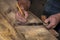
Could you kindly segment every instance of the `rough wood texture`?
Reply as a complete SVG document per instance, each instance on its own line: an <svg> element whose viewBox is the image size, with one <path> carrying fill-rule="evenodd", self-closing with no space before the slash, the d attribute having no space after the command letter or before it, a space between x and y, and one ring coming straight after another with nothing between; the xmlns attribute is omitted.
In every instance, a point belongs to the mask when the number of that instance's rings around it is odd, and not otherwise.
<svg viewBox="0 0 60 40"><path fill-rule="evenodd" d="M45 27L41 25L39 26L20 26L16 27L18 33L21 32L21 33L26 40L57 40L49 31L44 28Z"/></svg>
<svg viewBox="0 0 60 40"><path fill-rule="evenodd" d="M18 35L18 34L15 29L14 29L12 25L10 25L10 24L0 13L0 38L3 40L21 40ZM22 37L22 36L21 35L21 37Z"/></svg>

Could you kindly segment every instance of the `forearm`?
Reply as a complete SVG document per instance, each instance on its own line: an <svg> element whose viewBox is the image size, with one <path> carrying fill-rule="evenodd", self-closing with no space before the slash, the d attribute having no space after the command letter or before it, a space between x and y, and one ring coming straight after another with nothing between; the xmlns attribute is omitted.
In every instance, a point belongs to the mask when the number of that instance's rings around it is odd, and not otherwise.
<svg viewBox="0 0 60 40"><path fill-rule="evenodd" d="M60 13L56 14L58 15L59 21L60 23Z"/></svg>
<svg viewBox="0 0 60 40"><path fill-rule="evenodd" d="M58 20L60 23L60 13L58 13L54 15Z"/></svg>

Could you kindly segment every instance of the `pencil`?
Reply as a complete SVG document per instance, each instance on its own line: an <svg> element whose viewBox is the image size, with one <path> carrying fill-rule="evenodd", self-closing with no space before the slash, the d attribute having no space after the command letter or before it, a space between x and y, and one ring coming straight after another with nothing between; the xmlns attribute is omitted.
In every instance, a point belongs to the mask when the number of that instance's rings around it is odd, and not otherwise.
<svg viewBox="0 0 60 40"><path fill-rule="evenodd" d="M24 13L18 3L16 3L18 9L21 15L24 16Z"/></svg>

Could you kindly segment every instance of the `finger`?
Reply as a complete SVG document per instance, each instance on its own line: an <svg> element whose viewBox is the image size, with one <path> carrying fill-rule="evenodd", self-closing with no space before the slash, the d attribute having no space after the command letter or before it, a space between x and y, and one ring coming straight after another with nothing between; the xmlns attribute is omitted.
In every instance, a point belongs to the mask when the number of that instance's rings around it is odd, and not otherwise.
<svg viewBox="0 0 60 40"><path fill-rule="evenodd" d="M16 16L15 16L17 20L20 19L22 19L21 15L18 13L16 13Z"/></svg>
<svg viewBox="0 0 60 40"><path fill-rule="evenodd" d="M25 20L28 16L28 12L25 11Z"/></svg>
<svg viewBox="0 0 60 40"><path fill-rule="evenodd" d="M17 17L16 19L20 22L21 22L25 23L26 21L26 19Z"/></svg>
<svg viewBox="0 0 60 40"><path fill-rule="evenodd" d="M24 10L24 8L21 4L21 9Z"/></svg>
<svg viewBox="0 0 60 40"><path fill-rule="evenodd" d="M25 14L25 17L20 16L22 15L17 14L18 18L19 22L20 21L26 22L26 18L28 17L27 11Z"/></svg>
<svg viewBox="0 0 60 40"><path fill-rule="evenodd" d="M23 22L23 23L27 21L25 19L21 19L17 18L19 22Z"/></svg>
<svg viewBox="0 0 60 40"><path fill-rule="evenodd" d="M50 21L49 18L44 21L46 23L48 23Z"/></svg>
<svg viewBox="0 0 60 40"><path fill-rule="evenodd" d="M49 29L54 25L50 24L46 27Z"/></svg>
<svg viewBox="0 0 60 40"><path fill-rule="evenodd" d="M54 21L50 21L50 24L46 27L49 28L53 28L55 26L55 22Z"/></svg>
<svg viewBox="0 0 60 40"><path fill-rule="evenodd" d="M17 13L16 15L16 19L21 22L26 22L26 19L22 17L22 16Z"/></svg>
<svg viewBox="0 0 60 40"><path fill-rule="evenodd" d="M17 12L15 17L18 18L22 18L22 16L18 13Z"/></svg>

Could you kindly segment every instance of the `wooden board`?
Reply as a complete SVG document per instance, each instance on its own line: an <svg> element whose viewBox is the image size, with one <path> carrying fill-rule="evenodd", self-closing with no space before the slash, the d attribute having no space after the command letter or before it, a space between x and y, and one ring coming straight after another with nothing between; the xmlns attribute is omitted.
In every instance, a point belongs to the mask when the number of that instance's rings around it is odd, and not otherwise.
<svg viewBox="0 0 60 40"><path fill-rule="evenodd" d="M18 33L20 33L21 31L21 33L24 37L26 40L58 40L55 38L56 37L52 35L49 31L45 29L43 25L39 25L41 26L17 26L16 28Z"/></svg>
<svg viewBox="0 0 60 40"><path fill-rule="evenodd" d="M21 37L18 36L19 35L16 31L14 27L14 26L11 25L0 13L0 38L3 40L22 40L24 38L21 38L23 36L21 35L20 34Z"/></svg>

